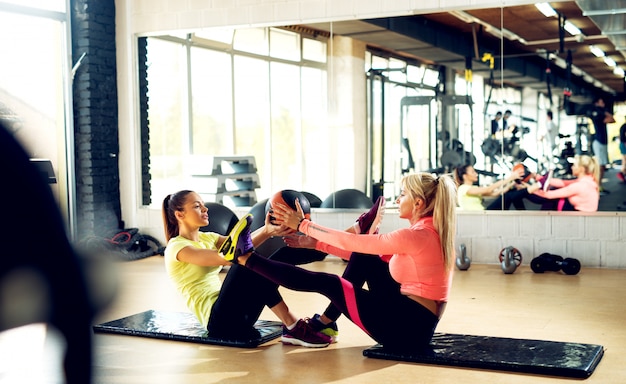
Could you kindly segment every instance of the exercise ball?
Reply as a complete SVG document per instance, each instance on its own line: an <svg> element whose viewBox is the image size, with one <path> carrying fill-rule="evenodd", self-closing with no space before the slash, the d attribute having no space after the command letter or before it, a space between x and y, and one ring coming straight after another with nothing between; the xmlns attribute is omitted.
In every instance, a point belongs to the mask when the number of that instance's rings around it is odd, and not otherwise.
<svg viewBox="0 0 626 384"><path fill-rule="evenodd" d="M304 191L301 191L309 201L311 209L312 208L319 208L322 202L322 200L316 195L312 193Z"/></svg>
<svg viewBox="0 0 626 384"><path fill-rule="evenodd" d="M322 208L333 208L364 209L370 209L373 205L373 200L367 196L364 192L356 189L343 189L338 191L334 192L325 199L320 206Z"/></svg>
<svg viewBox="0 0 626 384"><path fill-rule="evenodd" d="M294 210L296 210L296 206L295 202L297 198L299 202L305 217L305 218L310 219L310 214L311 210L310 203L307 197L301 192L289 189L285 189L275 193L273 196L268 199L265 209L266 213L272 213L272 207L277 203L281 203L288 206ZM274 218L270 215L270 222L273 222Z"/></svg>
<svg viewBox="0 0 626 384"><path fill-rule="evenodd" d="M250 228L252 232L263 226L265 223L266 210L265 209L266 205L269 200L268 198L261 200L256 203L250 208L249 212L253 217L252 224L251 222Z"/></svg>
<svg viewBox="0 0 626 384"><path fill-rule="evenodd" d="M228 235L238 221L237 215L228 207L222 204L214 202L204 202L208 210L209 220L209 224L200 228L200 231L217 233L223 235Z"/></svg>

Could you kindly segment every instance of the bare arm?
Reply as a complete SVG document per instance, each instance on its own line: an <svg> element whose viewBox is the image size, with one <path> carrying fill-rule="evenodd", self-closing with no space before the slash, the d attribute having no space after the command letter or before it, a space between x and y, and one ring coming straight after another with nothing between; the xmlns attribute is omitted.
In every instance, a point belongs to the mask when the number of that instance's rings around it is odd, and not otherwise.
<svg viewBox="0 0 626 384"><path fill-rule="evenodd" d="M257 247L263 243L263 242L272 237L277 236L281 237L291 235L296 232L290 228L286 226L280 225L276 225L271 223L269 218L270 216L268 211L265 217L265 222L263 226L254 231L251 235L252 241L254 246Z"/></svg>
<svg viewBox="0 0 626 384"><path fill-rule="evenodd" d="M216 249L209 249L197 248L193 246L188 246L181 249L176 256L179 261L181 261L201 266L222 266L231 265L230 261L225 260L218 250L228 237L220 235L215 244ZM251 235L254 246L258 246L268 239L273 236L286 236L295 232L287 227L279 225L274 225L269 222L269 213L265 219L265 225L254 231Z"/></svg>
<svg viewBox="0 0 626 384"><path fill-rule="evenodd" d="M206 267L213 266L221 266L230 265L231 261L226 261L218 252L216 249L203 249L192 246L186 246L179 251L177 255L177 260L188 263ZM220 236L220 245L227 237Z"/></svg>
<svg viewBox="0 0 626 384"><path fill-rule="evenodd" d="M515 184L515 180L519 179L522 177L524 170L513 170L511 174L506 178L498 181L488 186L473 186L468 189L467 194L475 196L496 196L508 190Z"/></svg>

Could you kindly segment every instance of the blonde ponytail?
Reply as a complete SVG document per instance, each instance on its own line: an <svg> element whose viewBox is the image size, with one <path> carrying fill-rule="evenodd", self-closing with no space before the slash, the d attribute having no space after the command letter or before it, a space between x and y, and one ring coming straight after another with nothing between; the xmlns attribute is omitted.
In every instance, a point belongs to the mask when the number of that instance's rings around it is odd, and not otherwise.
<svg viewBox="0 0 626 384"><path fill-rule="evenodd" d="M456 233L456 195L457 186L452 176L447 174L436 177L429 173L418 173L405 176L401 181L405 191L411 195L413 199L422 199L425 203L425 207L422 212L422 217L433 216L433 224L439 235L445 264L449 268L452 266L455 255L455 248L454 244Z"/></svg>

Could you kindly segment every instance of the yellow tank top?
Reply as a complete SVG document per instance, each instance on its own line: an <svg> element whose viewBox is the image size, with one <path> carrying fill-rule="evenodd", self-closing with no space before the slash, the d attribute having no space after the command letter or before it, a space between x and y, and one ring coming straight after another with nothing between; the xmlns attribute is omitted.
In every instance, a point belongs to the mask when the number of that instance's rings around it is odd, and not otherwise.
<svg viewBox="0 0 626 384"><path fill-rule="evenodd" d="M483 200L481 196L476 196L467 194L467 191L473 186L463 184L458 187L457 191L457 195L458 203L459 207L464 210L486 210L483 204Z"/></svg>
<svg viewBox="0 0 626 384"><path fill-rule="evenodd" d="M185 247L190 246L203 249L212 249L216 250L216 243L220 236L215 233L201 233L198 242L190 240L180 236L170 239L166 247L164 256L166 272L176 288L185 298L187 307L193 312L203 326L207 326L212 307L218 297L221 287L221 281L218 275L222 267L218 266L205 267L180 261L176 258L179 251Z"/></svg>

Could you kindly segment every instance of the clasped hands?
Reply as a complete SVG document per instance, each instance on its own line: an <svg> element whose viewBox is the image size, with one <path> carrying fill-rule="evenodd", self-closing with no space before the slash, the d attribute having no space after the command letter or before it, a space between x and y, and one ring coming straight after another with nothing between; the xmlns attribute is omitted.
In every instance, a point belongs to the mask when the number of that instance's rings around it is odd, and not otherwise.
<svg viewBox="0 0 626 384"><path fill-rule="evenodd" d="M282 236L284 241L288 246L296 248L309 248L314 249L317 243L317 240L309 236L296 234L296 233L301 222L305 217L304 213L298 199L295 200L296 210L295 210L284 204L278 202L272 205L272 208L266 217L266 224L281 228L282 229L276 231L276 236ZM273 218L273 220L269 220L270 214ZM278 233L282 231L282 235Z"/></svg>

